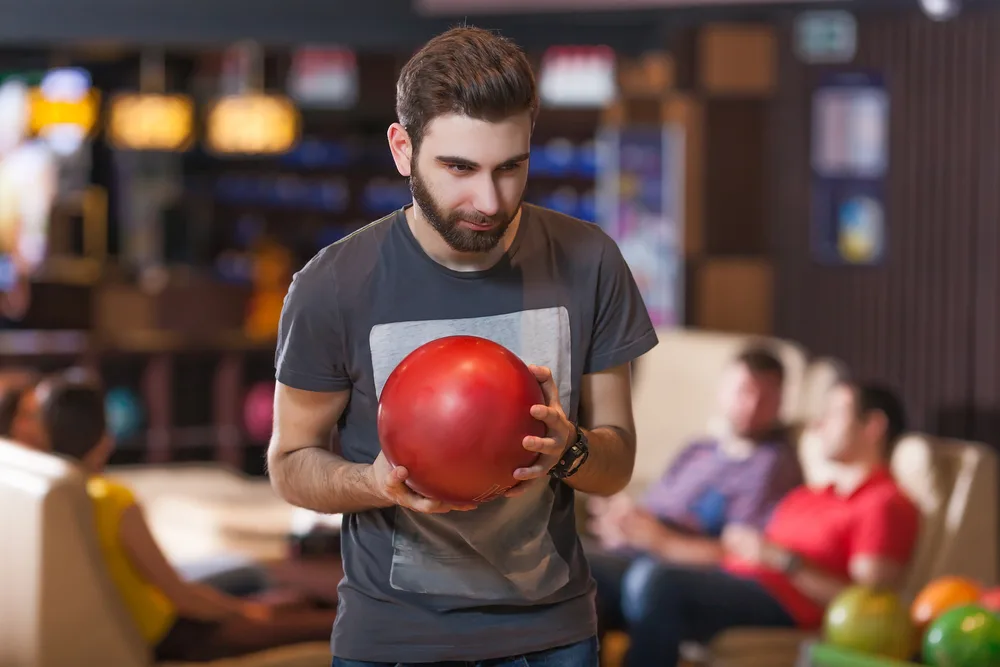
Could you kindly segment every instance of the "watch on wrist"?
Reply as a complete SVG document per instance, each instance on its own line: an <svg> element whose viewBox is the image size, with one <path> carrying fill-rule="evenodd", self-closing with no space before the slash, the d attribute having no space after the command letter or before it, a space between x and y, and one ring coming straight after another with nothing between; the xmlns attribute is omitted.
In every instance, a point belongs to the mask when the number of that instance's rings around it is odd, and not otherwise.
<svg viewBox="0 0 1000 667"><path fill-rule="evenodd" d="M573 476L579 470L589 457L589 443L586 435L582 429L577 425L575 425L575 436L574 440L562 455L559 461L549 472L551 476L557 479L565 479Z"/></svg>
<svg viewBox="0 0 1000 667"><path fill-rule="evenodd" d="M800 567L802 563L802 559L799 554L789 551L783 551L780 558L779 569L784 575L790 575L796 572Z"/></svg>

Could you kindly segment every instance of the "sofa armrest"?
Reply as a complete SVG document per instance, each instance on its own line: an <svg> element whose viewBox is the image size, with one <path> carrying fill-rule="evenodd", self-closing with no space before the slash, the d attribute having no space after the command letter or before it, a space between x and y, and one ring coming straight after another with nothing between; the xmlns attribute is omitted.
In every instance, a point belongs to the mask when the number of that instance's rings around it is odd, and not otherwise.
<svg viewBox="0 0 1000 667"><path fill-rule="evenodd" d="M704 649L704 658L693 660L714 667L794 667L798 661L803 643L815 638L815 634L796 629L780 628L738 628L723 632L710 642Z"/></svg>
<svg viewBox="0 0 1000 667"><path fill-rule="evenodd" d="M156 667L329 667L332 659L329 643L323 642L310 642L268 650L237 657L208 662L195 663L173 662L158 663Z"/></svg>

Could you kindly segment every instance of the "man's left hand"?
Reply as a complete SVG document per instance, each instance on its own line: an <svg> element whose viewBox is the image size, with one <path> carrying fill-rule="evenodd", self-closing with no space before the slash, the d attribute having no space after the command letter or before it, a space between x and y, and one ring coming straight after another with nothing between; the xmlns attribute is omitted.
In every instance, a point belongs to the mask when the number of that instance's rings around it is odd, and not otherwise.
<svg viewBox="0 0 1000 667"><path fill-rule="evenodd" d="M526 482L547 476L550 470L559 462L560 458L570 446L576 434L575 428L566 416L561 406L558 389L550 369L530 364L529 369L540 384L545 401L544 405L535 405L531 407L531 415L546 425L547 431L545 437L526 436L523 441L524 448L540 455L531 467L517 469L512 475L521 482L504 494L510 498L526 491Z"/></svg>
<svg viewBox="0 0 1000 667"><path fill-rule="evenodd" d="M634 508L621 518L619 527L627 547L654 555L664 557L669 550L670 543L674 540L675 532L661 522L653 514L638 508Z"/></svg>
<svg viewBox="0 0 1000 667"><path fill-rule="evenodd" d="M771 567L780 559L781 551L778 547L768 541L760 531L744 525L730 525L725 528L721 537L722 543L726 551L749 564L758 566Z"/></svg>

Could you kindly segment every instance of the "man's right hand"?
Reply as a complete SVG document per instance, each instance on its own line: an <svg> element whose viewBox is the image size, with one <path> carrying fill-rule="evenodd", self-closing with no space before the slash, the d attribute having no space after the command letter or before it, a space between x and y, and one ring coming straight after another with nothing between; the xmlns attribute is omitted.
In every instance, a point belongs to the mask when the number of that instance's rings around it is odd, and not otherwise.
<svg viewBox="0 0 1000 667"><path fill-rule="evenodd" d="M627 542L621 528L622 523L628 515L635 510L635 503L624 492L609 498L591 497L588 507L592 517L589 526L590 530L599 540L604 549L614 550L626 546Z"/></svg>
<svg viewBox="0 0 1000 667"><path fill-rule="evenodd" d="M474 503L460 504L454 504L427 498L415 492L405 484L409 472L402 466L393 467L381 451L369 469L369 473L373 491L380 497L392 505L398 505L420 513L437 514L453 511L466 511L474 509L478 506Z"/></svg>

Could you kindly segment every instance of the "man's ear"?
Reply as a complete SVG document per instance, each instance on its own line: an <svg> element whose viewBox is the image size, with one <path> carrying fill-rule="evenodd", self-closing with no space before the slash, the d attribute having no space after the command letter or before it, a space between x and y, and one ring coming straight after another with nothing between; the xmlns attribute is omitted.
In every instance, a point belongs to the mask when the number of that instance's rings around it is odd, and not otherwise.
<svg viewBox="0 0 1000 667"><path fill-rule="evenodd" d="M408 134L400 123L394 123L388 128L387 137L391 153L398 172L404 177L409 177L412 172L411 160L413 154L412 143Z"/></svg>

